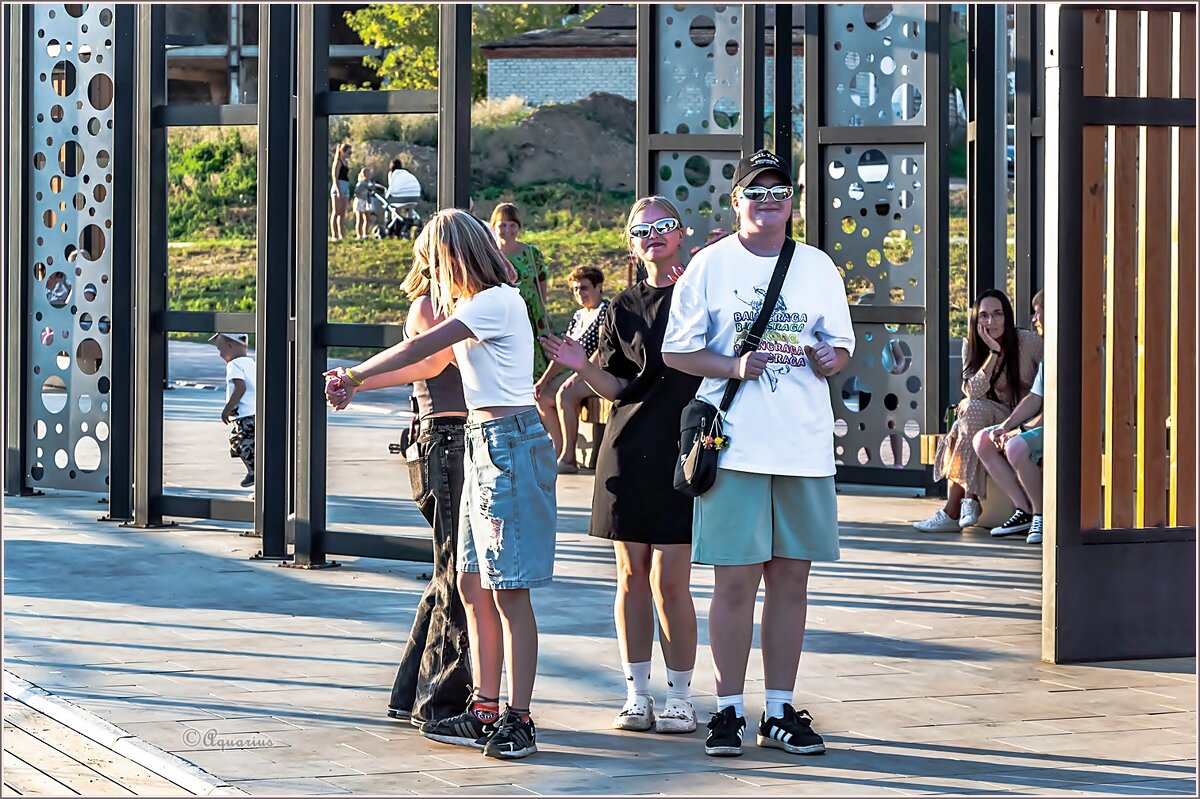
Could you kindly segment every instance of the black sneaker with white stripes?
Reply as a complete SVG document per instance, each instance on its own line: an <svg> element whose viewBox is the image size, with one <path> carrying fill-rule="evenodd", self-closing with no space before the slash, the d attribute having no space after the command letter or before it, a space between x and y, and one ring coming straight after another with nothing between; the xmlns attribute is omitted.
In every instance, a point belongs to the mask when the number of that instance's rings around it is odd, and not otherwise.
<svg viewBox="0 0 1200 799"><path fill-rule="evenodd" d="M436 742L482 749L489 738L496 730L496 723L484 723L472 712L472 708L470 704L460 715L441 720L424 722L420 727L421 735Z"/></svg>
<svg viewBox="0 0 1200 799"><path fill-rule="evenodd" d="M796 711L790 704L784 704L783 716L766 719L764 714L760 724L757 736L757 742L760 747L778 748L794 754L824 754L826 745L821 737L811 729L813 719L807 710Z"/></svg>
<svg viewBox="0 0 1200 799"><path fill-rule="evenodd" d="M732 704L713 716L707 726L710 732L705 742L705 751L707 755L722 757L736 757L742 755L742 744L746 723L745 717L737 716Z"/></svg>
<svg viewBox="0 0 1200 799"><path fill-rule="evenodd" d="M536 740L536 729L532 719L523 717L508 707L497 723L495 731L487 740L483 750L485 756L504 759L523 758L537 751Z"/></svg>
<svg viewBox="0 0 1200 799"><path fill-rule="evenodd" d="M996 537L1001 537L1019 533L1024 533L1029 530L1033 522L1033 518L1031 514L1021 509L1016 509L1009 519L1001 525L991 529L991 536Z"/></svg>

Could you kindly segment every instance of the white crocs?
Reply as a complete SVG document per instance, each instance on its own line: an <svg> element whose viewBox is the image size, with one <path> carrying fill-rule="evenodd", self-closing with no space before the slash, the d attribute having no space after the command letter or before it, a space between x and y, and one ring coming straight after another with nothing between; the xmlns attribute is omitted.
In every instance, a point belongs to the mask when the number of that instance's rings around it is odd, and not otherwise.
<svg viewBox="0 0 1200 799"><path fill-rule="evenodd" d="M697 718L692 702L682 699L672 698L667 700L665 706L658 716L655 723L655 732L662 734L678 734L694 732L697 728Z"/></svg>
<svg viewBox="0 0 1200 799"><path fill-rule="evenodd" d="M614 729L633 731L646 731L651 729L655 722L653 698L648 696L638 696L627 699L621 711L614 719L612 725Z"/></svg>

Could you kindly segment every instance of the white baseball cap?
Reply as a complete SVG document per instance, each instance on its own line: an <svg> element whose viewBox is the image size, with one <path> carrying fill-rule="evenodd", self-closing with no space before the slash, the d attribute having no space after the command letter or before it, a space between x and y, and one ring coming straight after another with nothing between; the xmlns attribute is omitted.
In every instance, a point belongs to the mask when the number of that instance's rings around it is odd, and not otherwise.
<svg viewBox="0 0 1200 799"><path fill-rule="evenodd" d="M240 343L247 346L249 337L247 333L216 333L207 341L214 342L219 337L224 337L233 341Z"/></svg>

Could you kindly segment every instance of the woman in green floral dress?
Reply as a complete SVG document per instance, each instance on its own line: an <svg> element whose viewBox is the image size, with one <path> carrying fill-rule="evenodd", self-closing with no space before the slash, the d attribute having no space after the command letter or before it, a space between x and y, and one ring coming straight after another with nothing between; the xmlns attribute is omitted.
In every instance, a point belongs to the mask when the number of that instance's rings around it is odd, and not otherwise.
<svg viewBox="0 0 1200 799"><path fill-rule="evenodd" d="M518 236L522 227L517 208L513 203L501 203L493 210L489 223L496 235L502 251L517 271L519 291L525 302L534 338L534 361L532 365L532 374L535 379L545 372L549 361L538 338L550 333L550 321L545 307L548 276L544 256L536 246L519 241Z"/></svg>

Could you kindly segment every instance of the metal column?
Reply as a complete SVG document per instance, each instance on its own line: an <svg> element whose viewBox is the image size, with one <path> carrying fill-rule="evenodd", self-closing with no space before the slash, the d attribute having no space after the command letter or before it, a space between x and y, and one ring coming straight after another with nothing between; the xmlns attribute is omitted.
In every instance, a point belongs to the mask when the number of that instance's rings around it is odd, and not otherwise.
<svg viewBox="0 0 1200 799"><path fill-rule="evenodd" d="M162 525L163 427L163 386L165 378L166 335L160 324L167 305L167 166L166 130L156 122L156 109L166 104L165 10L159 5L140 4L137 9L136 139L136 193L133 218L135 235L134 332L134 447L133 526L146 527Z"/></svg>
<svg viewBox="0 0 1200 799"><path fill-rule="evenodd" d="M1019 326L1029 328L1031 298L1042 286L1043 277L1041 267L1044 257L1044 212L1045 190L1043 37L1045 28L1045 5L1018 4L1016 8L1015 121L1015 155L1014 174L1015 196L1015 272L1016 296L1012 297Z"/></svg>
<svg viewBox="0 0 1200 799"><path fill-rule="evenodd" d="M22 118L29 106L29 94L24 55L25 33L28 26L28 5L6 5L3 10L6 47L4 92L8 117L5 127L4 173L7 177L6 227L8 268L4 279L6 319L4 356L5 370L5 419L4 492L8 495L33 494L26 486L28 459L25 444L26 433L28 377L26 371L29 272L28 243L29 204L25 201L30 160L27 156L31 126Z"/></svg>
<svg viewBox="0 0 1200 799"><path fill-rule="evenodd" d="M447 4L440 5L438 104L439 118L437 203L439 208L468 208L470 201L470 119L471 97L471 4Z"/></svg>
<svg viewBox="0 0 1200 799"><path fill-rule="evenodd" d="M135 276L135 228L127 223L114 225L112 231L113 255L111 268L113 288L111 299L112 325L110 350L112 386L110 394L111 431L109 441L109 506L107 520L127 521L133 518L133 493L134 365L133 295ZM133 219L136 205L135 187L137 178L136 117L138 103L136 89L138 59L137 38L138 10L136 5L119 4L115 7L114 68L114 100L113 219L120 221Z"/></svg>
<svg viewBox="0 0 1200 799"><path fill-rule="evenodd" d="M261 558L287 558L286 529L289 498L288 419L285 413L290 384L289 353L290 208L286 203L268 202L266 190L257 199L256 384L254 527L262 537ZM291 67L293 5L263 3L259 5L258 74L258 185L283 196L293 196L289 184L294 173L291 149L292 138Z"/></svg>
<svg viewBox="0 0 1200 799"><path fill-rule="evenodd" d="M968 6L968 45L967 102L969 115L967 133L968 183L968 248L969 252L968 297L972 304L982 291L993 288L1007 290L1007 219L1006 114L1006 56L1003 47L1005 6L1001 4L976 4Z"/></svg>
<svg viewBox="0 0 1200 799"><path fill-rule="evenodd" d="M330 9L328 5L298 5L297 10L297 83L296 216L297 256L295 268L296 313L295 322L295 411L294 518L295 549L294 566L316 569L327 565L322 537L326 526L326 417L322 375L327 365L327 350L320 333L327 320L327 235L323 218L328 201L325 177L327 172L328 132L327 117L317 111L316 100L329 89L328 65Z"/></svg>

